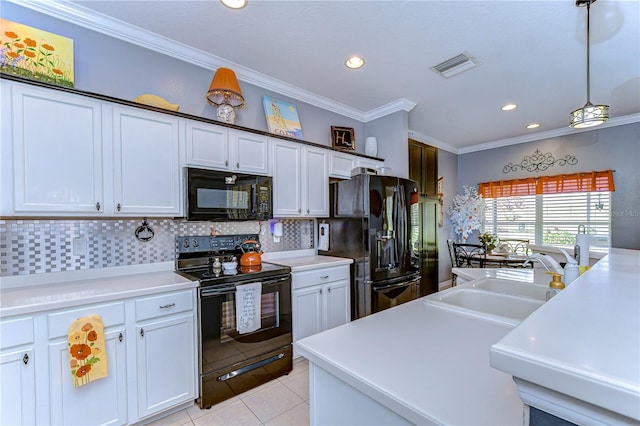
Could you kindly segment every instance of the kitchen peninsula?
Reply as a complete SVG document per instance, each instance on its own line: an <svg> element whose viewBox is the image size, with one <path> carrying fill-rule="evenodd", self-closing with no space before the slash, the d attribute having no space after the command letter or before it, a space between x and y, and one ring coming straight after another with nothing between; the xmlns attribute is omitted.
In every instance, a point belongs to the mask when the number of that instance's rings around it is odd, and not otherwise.
<svg viewBox="0 0 640 426"><path fill-rule="evenodd" d="M640 315L638 311L640 264L640 251L611 249L610 253L560 294L533 313L515 328L427 304L420 299L302 340L296 347L310 362L311 424L377 423L383 424L528 424L528 406L523 403L513 376L520 386L524 381L537 391L536 398L524 398L527 403L573 422L637 423L640 419ZM562 411L554 407L571 407Z"/></svg>

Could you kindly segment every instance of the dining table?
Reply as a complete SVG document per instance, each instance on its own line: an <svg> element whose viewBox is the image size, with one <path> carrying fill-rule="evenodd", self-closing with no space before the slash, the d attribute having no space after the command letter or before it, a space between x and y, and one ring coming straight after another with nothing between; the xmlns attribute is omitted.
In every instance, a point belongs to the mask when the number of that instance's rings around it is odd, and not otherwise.
<svg viewBox="0 0 640 426"><path fill-rule="evenodd" d="M527 265L528 256L516 253L506 253L493 251L486 254L476 254L472 255L472 260L478 263L480 268L485 267L526 267Z"/></svg>

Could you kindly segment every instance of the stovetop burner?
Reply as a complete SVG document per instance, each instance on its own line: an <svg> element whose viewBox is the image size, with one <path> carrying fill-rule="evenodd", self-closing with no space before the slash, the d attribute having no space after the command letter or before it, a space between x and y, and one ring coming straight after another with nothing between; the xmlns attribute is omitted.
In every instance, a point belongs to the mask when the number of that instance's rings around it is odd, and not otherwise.
<svg viewBox="0 0 640 426"><path fill-rule="evenodd" d="M235 269L223 268L212 268L216 258L221 262L237 261L242 254L241 245L246 241L253 240L258 241L258 234L242 234L240 235L214 236L176 236L176 272L192 280L199 280L201 287L226 284L244 281L257 281L266 277L290 273L289 267L266 262L252 266L239 266Z"/></svg>

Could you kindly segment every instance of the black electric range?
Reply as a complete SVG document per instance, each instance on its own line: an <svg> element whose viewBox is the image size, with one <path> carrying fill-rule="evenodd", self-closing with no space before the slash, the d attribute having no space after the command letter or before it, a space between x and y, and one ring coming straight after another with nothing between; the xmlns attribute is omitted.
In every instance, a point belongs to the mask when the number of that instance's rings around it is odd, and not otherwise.
<svg viewBox="0 0 640 426"><path fill-rule="evenodd" d="M176 236L176 272L190 279L199 281L198 304L199 340L198 345L199 391L198 406L206 408L288 373L292 370L292 337L291 272L290 267L264 262L260 265L248 267L238 266L230 271L218 266L218 262L239 262L242 254L241 245L250 240L258 241L258 235L251 234L218 236ZM245 315L247 300L241 288L260 284L258 315L250 321L257 326L252 330L241 330L238 317ZM253 306L256 300L250 295L249 302ZM253 307L249 311L255 312Z"/></svg>
<svg viewBox="0 0 640 426"><path fill-rule="evenodd" d="M176 272L190 279L200 280L200 287L259 280L267 277L291 273L291 269L285 266L267 262L263 262L259 265L251 266L240 266L240 258L243 253L240 245L251 240L258 241L258 234L241 234L237 235L211 236L176 236ZM222 268L214 268L213 263L217 259L221 262L230 262L234 261L239 264L235 269L230 271Z"/></svg>

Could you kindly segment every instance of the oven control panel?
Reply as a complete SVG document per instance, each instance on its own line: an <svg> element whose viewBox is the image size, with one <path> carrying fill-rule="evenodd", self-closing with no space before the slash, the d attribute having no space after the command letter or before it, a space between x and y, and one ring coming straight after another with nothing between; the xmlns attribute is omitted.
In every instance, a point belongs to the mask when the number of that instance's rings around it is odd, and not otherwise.
<svg viewBox="0 0 640 426"><path fill-rule="evenodd" d="M245 241L252 240L258 241L258 234L244 234L240 235L206 236L176 236L176 249L178 253L216 252L240 250L241 246Z"/></svg>

